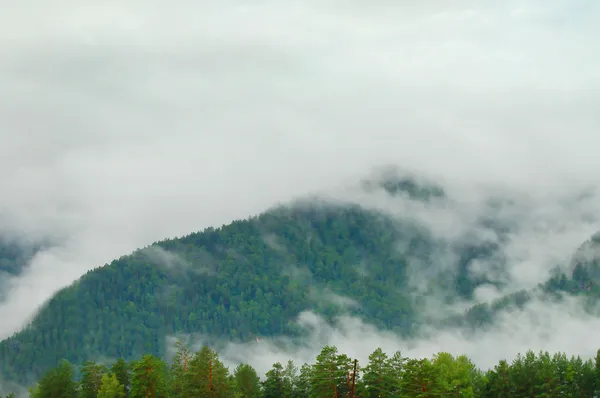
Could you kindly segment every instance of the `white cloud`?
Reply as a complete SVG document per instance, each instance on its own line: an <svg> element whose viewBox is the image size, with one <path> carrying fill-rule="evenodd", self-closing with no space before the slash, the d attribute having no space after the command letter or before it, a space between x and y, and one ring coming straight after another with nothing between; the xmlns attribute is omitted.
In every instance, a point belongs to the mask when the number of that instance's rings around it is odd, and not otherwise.
<svg viewBox="0 0 600 398"><path fill-rule="evenodd" d="M552 304L535 300L531 302L522 310L503 313L494 327L489 330L466 336L462 330L430 331L426 336L407 340L388 332L384 332L357 318L346 316L340 317L332 325L310 311L300 314L296 322L310 332L301 344L293 343L288 338L266 338L244 344L234 343L217 344L221 359L232 369L240 363L251 363L262 376L277 362L284 363L291 358L298 365L305 363L314 363L316 356L325 344L335 345L339 351L359 360L362 365L368 364L368 355L380 347L390 355L399 350L405 357L430 357L437 352L449 352L454 355L466 354L481 369L490 369L503 359L512 361L518 353L524 354L527 350L557 352L565 352L570 355L579 355L585 358L593 358L599 348L591 342L595 335L594 327L600 326L600 318L592 319L581 310L581 304L574 299L566 299L566 301ZM178 336L167 339L172 350L176 339L180 339L196 350L207 341L200 336Z"/></svg>
<svg viewBox="0 0 600 398"><path fill-rule="evenodd" d="M488 192L509 192L523 204L511 210L521 223L505 248L512 261L512 277L524 285L531 285L553 264L571 256L573 249L599 227L594 217L599 211L595 193L576 204L565 196L599 184L597 148L600 144L597 105L600 99L599 3L588 1L451 2L353 1L253 2L161 1L29 1L3 4L3 23L0 27L0 165L2 230L61 236L62 244L36 256L23 276L15 281L8 300L0 306L0 338L17 330L52 293L94 267L159 239L183 234L257 213L275 202L357 181L374 166L394 164L445 180L458 203L446 209L414 208L414 215L447 236L475 222L474 216ZM568 319L554 326L556 347L574 348L562 341L571 335L568 324L584 333L595 329L597 320ZM437 349L449 346L480 353L448 337L437 339ZM509 340L500 340L512 348L522 346Z"/></svg>

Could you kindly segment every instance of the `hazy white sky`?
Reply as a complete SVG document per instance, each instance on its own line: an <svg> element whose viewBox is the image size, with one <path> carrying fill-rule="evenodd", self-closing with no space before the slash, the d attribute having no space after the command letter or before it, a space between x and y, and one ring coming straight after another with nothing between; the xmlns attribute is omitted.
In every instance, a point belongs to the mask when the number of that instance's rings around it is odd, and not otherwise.
<svg viewBox="0 0 600 398"><path fill-rule="evenodd" d="M600 2L579 0L469 1L307 0L291 2L259 1L52 1L30 0L15 2L1 1L0 54L0 230L62 236L64 244L37 257L24 277L14 281L10 299L0 306L0 338L17 330L41 302L91 268L157 240L193 231L258 212L273 203L361 178L375 166L393 163L475 188L480 183L528 192L544 202L553 225L568 226L575 209L559 205L560 194L600 183L598 148L600 144ZM547 243L538 222L530 236L538 254ZM591 230L577 227L564 250ZM530 252L523 261L536 262ZM565 242L559 232L553 242Z"/></svg>

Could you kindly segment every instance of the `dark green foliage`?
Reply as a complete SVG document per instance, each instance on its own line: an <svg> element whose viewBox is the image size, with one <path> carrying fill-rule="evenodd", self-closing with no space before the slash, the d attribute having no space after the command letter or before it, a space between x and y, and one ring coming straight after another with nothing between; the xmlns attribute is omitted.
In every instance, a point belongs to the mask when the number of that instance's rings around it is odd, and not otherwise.
<svg viewBox="0 0 600 398"><path fill-rule="evenodd" d="M416 320L408 292L404 291L406 258L395 250L396 242L403 237L397 223L382 215L355 207L312 205L276 209L253 219L235 222L223 228L206 230L179 239L164 241L89 272L70 287L59 292L46 304L28 328L0 343L1 373L7 377L23 382L23 375L39 375L64 356L77 365L97 356L130 359L147 352L160 356L165 355L165 336L178 333L197 333L243 341L259 336L294 335L300 333L293 321L301 311L312 309L329 318L339 313L340 307L333 300L323 300L319 292L348 295L361 305L351 310L357 315L368 316L375 326L407 332ZM360 266L369 270L366 275L360 272Z"/></svg>
<svg viewBox="0 0 600 398"><path fill-rule="evenodd" d="M218 354L207 346L203 346L190 360L189 369L185 374L184 391L184 396L225 398L230 397L234 388L230 377L228 368L219 360Z"/></svg>
<svg viewBox="0 0 600 398"><path fill-rule="evenodd" d="M124 387L119 381L114 373L103 373L101 380L101 384L96 398L123 398L126 396Z"/></svg>
<svg viewBox="0 0 600 398"><path fill-rule="evenodd" d="M77 396L78 392L78 388L77 384L74 380L74 371L72 366L67 360L61 360L56 368L52 369L42 377L37 386L33 389L32 398L72 398Z"/></svg>
<svg viewBox="0 0 600 398"><path fill-rule="evenodd" d="M465 356L456 356L442 352L430 358L405 358L398 352L390 357L380 349L374 350L364 368L358 363L354 371L354 361L333 346L325 346L311 364L304 364L299 371L291 360L285 366L276 362L263 380L264 389L252 365L241 364L232 373L220 363L216 352L205 346L193 353L181 345L169 371L165 363L148 354L127 366L133 369L131 397L165 397L280 398L362 397L366 398L385 397L437 398L442 397L486 398L571 397L593 397L600 393L598 374L600 351L595 361L573 357L569 358L563 352L552 355L546 352L536 354L531 351L517 357L510 363L502 359L493 369L483 373ZM32 393L31 397L75 397L77 384L73 381L71 365L64 361L44 375ZM98 398L123 398L123 388L113 373L104 373Z"/></svg>
<svg viewBox="0 0 600 398"><path fill-rule="evenodd" d="M96 398L100 389L102 382L102 376L106 373L107 369L104 365L98 364L87 360L84 364L81 370L80 370L82 378L81 377L80 396L82 398Z"/></svg>
<svg viewBox="0 0 600 398"><path fill-rule="evenodd" d="M239 398L258 398L263 396L260 379L254 368L247 364L240 364L235 370L233 375L236 389L236 393Z"/></svg>
<svg viewBox="0 0 600 398"><path fill-rule="evenodd" d="M335 346L325 346L317 357L312 369L310 381L311 386L310 391L310 396L321 397L345 396L350 392L351 387L349 375L353 370L353 361L345 354L340 354Z"/></svg>
<svg viewBox="0 0 600 398"><path fill-rule="evenodd" d="M389 178L380 182L384 190L393 195L404 194L410 198L419 200L428 201L434 198L443 198L445 195L443 189L437 186L417 183L414 179L408 178L395 179Z"/></svg>
<svg viewBox="0 0 600 398"><path fill-rule="evenodd" d="M123 358L119 358L110 368L110 372L115 375L120 385L122 385L125 396L129 396L130 384L131 375L130 374L130 366Z"/></svg>
<svg viewBox="0 0 600 398"><path fill-rule="evenodd" d="M130 396L133 398L146 398L150 397L157 398L166 398L168 390L168 376L166 364L160 359L146 353L139 361L132 362L132 372Z"/></svg>
<svg viewBox="0 0 600 398"><path fill-rule="evenodd" d="M377 397L398 395L401 389L400 380L398 376L404 369L404 364L405 360L398 351L391 359L381 348L377 348L369 357L369 364L362 369L362 382L364 390L364 396L373 398Z"/></svg>
<svg viewBox="0 0 600 398"><path fill-rule="evenodd" d="M291 393L290 387L290 383L286 383L283 366L280 362L276 362L271 369L267 372L265 376L266 378L263 387L263 396L266 398L275 398L284 397L289 398Z"/></svg>

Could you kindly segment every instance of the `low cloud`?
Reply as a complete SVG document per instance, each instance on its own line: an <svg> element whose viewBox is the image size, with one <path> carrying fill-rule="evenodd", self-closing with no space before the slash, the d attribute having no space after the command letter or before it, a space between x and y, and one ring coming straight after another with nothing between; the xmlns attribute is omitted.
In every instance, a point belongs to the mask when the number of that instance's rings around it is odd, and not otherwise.
<svg viewBox="0 0 600 398"><path fill-rule="evenodd" d="M182 255L172 251L164 249L158 245L152 245L140 250L138 253L145 257L152 263L169 269L170 271L175 272L183 271L206 275L215 275L214 265L215 261L209 253L203 251L200 247L195 253L196 257L194 265Z"/></svg>
<svg viewBox="0 0 600 398"><path fill-rule="evenodd" d="M309 289L309 297L317 303L325 303L329 305L332 304L339 309L343 310L347 310L353 308L359 308L360 304L355 300L345 296L334 293L330 288L326 287L322 288L311 286Z"/></svg>
<svg viewBox="0 0 600 398"><path fill-rule="evenodd" d="M577 247L600 228L599 222L598 121L600 51L594 51L600 32L600 3L568 1L442 2L373 1L369 3L309 0L293 5L268 0L253 3L110 1L47 2L36 0L3 7L4 22L0 27L0 180L0 230L57 239L57 244L37 254L18 278L12 279L7 299L0 304L0 339L24 326L44 301L88 271L153 242L237 220L304 195L323 191L330 198L376 208L398 217L410 217L428 227L435 237L456 241L466 236L499 243L509 271L503 293L536 285L554 266L565 267ZM482 365L501 355L541 346L583 353L592 349L583 343L597 328L597 320L580 315L578 307L539 302L537 310L549 318L544 326L553 334L538 341L526 327L529 313L506 318L496 331L468 341L453 333L436 334L409 353L454 349L473 354ZM346 188L381 164L393 164L442 184L450 201L421 203ZM402 345L395 337L352 322L354 329L332 329L333 341L349 352L353 346ZM437 264L454 265L451 249L438 253ZM504 229L499 233L484 222L490 212ZM490 210L490 197L504 204ZM478 262L479 273L491 264Z"/></svg>
<svg viewBox="0 0 600 398"><path fill-rule="evenodd" d="M434 354L442 351L457 355L465 354L484 370L491 368L504 358L510 362L519 353L524 354L527 350L557 352L565 352L569 355L579 355L585 358L593 358L600 347L594 344L595 328L600 327L600 318L594 317L582 310L581 302L574 298L565 298L564 301L549 303L545 301L533 300L522 309L500 313L493 327L473 334L459 329L445 330L429 330L419 337L408 340L389 332L382 331L358 318L350 316L340 316L331 324L312 312L302 312L296 322L309 333L301 342L282 337L262 338L245 344L224 342L213 343L218 350L220 357L231 370L240 363L250 363L263 376L275 362L285 363L290 358L298 364L313 363L321 348L326 344L335 345L339 351L359 360L362 365L368 363L368 355L379 346L390 355L397 351L408 357L430 357ZM167 342L173 353L175 341L181 340L196 350L209 341L201 336L180 335L168 337Z"/></svg>

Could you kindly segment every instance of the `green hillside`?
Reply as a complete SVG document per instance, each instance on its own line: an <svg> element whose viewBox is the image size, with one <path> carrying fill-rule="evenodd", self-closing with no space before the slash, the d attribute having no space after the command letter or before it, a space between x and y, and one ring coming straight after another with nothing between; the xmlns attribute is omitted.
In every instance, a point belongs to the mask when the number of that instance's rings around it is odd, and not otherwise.
<svg viewBox="0 0 600 398"><path fill-rule="evenodd" d="M447 242L433 237L429 230L409 218L399 219L354 205L330 204L315 200L273 209L255 217L154 244L89 272L71 286L62 290L46 303L28 327L0 343L0 373L8 379L30 384L64 357L77 366L96 358L135 358L147 353L163 357L167 336L179 333L200 333L207 338L246 341L261 336L287 335L301 338L304 332L294 321L302 311L311 310L329 319L342 313L351 313L380 328L408 336L418 332L420 325L436 323L423 311L426 301L433 295L446 304L461 299L471 299L475 288L486 283L501 284L486 277L472 277L467 271L472 260L485 259L502 269L503 261L498 243L466 239ZM481 327L493 319L495 312L527 302L530 293L523 292L492 303L478 305L465 314L441 320L441 325ZM390 195L406 194L413 201L447 200L442 190L423 189L412 183L391 183L383 186ZM551 292L590 293L593 285L579 282L576 275L558 275L544 285L542 291ZM480 221L502 233L507 226L499 221L484 218ZM438 265L441 258L448 258L449 252L455 260L451 267ZM428 281L425 291L415 281L415 277ZM592 267L586 263L575 269Z"/></svg>
<svg viewBox="0 0 600 398"><path fill-rule="evenodd" d="M414 294L406 271L412 261L425 262L439 243L434 241L426 230L413 223L397 221L380 213L355 206L342 206L316 202L307 202L274 209L254 218L237 221L217 229L212 228L177 239L162 241L89 272L73 285L59 292L46 304L28 328L0 343L1 369L5 377L22 380L25 374L37 377L63 357L78 365L95 356L132 358L147 352L162 356L165 349L165 336L177 333L196 333L243 341L260 336L299 335L303 332L293 322L299 313L310 309L328 318L345 311L362 317L379 327L407 335L419 324L419 297ZM453 283L456 295L468 295L477 283L458 273ZM461 261L466 264L478 249L468 246ZM407 242L406 250L397 249L398 242Z"/></svg>

